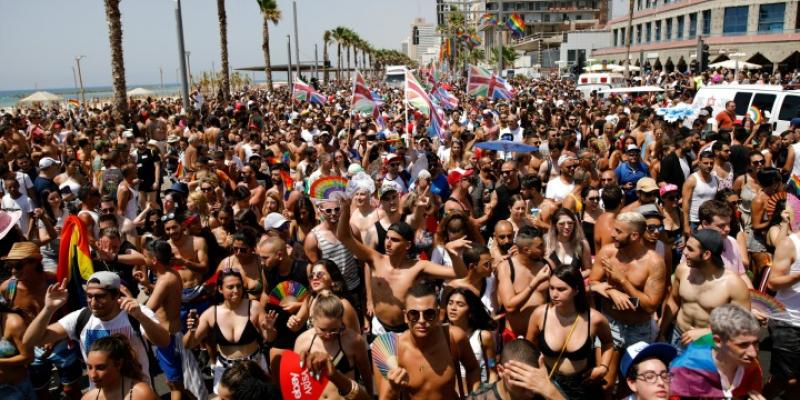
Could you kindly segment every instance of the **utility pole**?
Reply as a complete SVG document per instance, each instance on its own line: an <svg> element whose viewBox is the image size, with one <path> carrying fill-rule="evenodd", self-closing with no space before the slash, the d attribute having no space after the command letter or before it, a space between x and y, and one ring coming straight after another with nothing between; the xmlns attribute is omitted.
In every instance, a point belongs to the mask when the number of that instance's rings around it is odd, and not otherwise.
<svg viewBox="0 0 800 400"><path fill-rule="evenodd" d="M295 50L296 67L296 71L298 78L300 75L300 67L299 46L298 25L297 20L297 16L296 1L293 1L292 4L293 12L294 34L295 40L294 44Z"/></svg>
<svg viewBox="0 0 800 400"><path fill-rule="evenodd" d="M630 80L630 56L631 44L633 37L632 27L632 23L634 7L634 0L629 0L629 8L628 21L626 33L626 45L625 68L625 73L624 75L626 80Z"/></svg>
<svg viewBox="0 0 800 400"><path fill-rule="evenodd" d="M188 79L190 87L193 87L193 78L191 73L190 58L190 51L186 51L185 53L188 76Z"/></svg>
<svg viewBox="0 0 800 400"><path fill-rule="evenodd" d="M504 22L503 19L503 0L498 1L498 22L496 26L498 33L498 41L499 47L497 47L498 51L497 64L498 71L497 72L500 77L503 67L503 47L504 47L502 34Z"/></svg>
<svg viewBox="0 0 800 400"><path fill-rule="evenodd" d="M75 57L75 59L77 66L78 79L80 87L80 93L81 103L85 103L85 93L82 78L81 70L80 65L80 61L82 58L86 58L85 54Z"/></svg>
<svg viewBox="0 0 800 400"><path fill-rule="evenodd" d="M315 79L319 79L318 76L318 46L315 42L314 47L314 75Z"/></svg>
<svg viewBox="0 0 800 400"><path fill-rule="evenodd" d="M177 32L180 73L179 80L181 88L182 101L184 110L188 113L190 108L186 61L182 23L181 7L180 0L175 0L176 2L175 14L176 18L176 26Z"/></svg>
<svg viewBox="0 0 800 400"><path fill-rule="evenodd" d="M288 56L287 75L287 80L290 90L291 90L293 82L293 80L291 76L292 72L292 66L291 43L291 36L287 34L286 36L287 38L287 52Z"/></svg>
<svg viewBox="0 0 800 400"><path fill-rule="evenodd" d="M76 91L76 94L79 94L79 91L77 77L77 73L75 67L76 66L71 66L73 74L75 91Z"/></svg>
<svg viewBox="0 0 800 400"><path fill-rule="evenodd" d="M162 90L164 86L163 81L163 68L161 67L159 67L160 75L160 87Z"/></svg>

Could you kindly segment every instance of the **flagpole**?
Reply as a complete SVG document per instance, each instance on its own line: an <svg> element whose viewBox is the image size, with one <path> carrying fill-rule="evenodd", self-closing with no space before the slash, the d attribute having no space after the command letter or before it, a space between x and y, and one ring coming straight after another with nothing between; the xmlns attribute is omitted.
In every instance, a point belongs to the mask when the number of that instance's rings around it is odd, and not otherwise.
<svg viewBox="0 0 800 400"><path fill-rule="evenodd" d="M408 126L409 122L408 109L407 95L408 91L408 71L407 69L404 78L404 99L403 97L405 123L403 128L408 136L413 140L413 133L409 131Z"/></svg>

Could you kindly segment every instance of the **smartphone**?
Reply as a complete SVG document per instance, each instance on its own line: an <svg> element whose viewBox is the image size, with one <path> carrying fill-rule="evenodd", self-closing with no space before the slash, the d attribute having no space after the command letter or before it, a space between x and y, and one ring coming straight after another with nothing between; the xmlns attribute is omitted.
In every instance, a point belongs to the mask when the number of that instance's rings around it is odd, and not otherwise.
<svg viewBox="0 0 800 400"><path fill-rule="evenodd" d="M634 308L639 308L639 304L640 300L638 297L631 297L633 296L629 297L629 301L633 304Z"/></svg>

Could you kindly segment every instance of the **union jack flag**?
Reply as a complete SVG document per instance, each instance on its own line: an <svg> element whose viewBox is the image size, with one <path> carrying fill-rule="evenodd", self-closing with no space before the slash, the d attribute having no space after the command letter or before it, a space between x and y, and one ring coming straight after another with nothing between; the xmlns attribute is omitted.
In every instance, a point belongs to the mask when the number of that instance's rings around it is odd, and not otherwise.
<svg viewBox="0 0 800 400"><path fill-rule="evenodd" d="M306 101L317 104L324 104L327 102L327 98L312 87L304 82L300 79L296 77L292 90L293 98L297 100Z"/></svg>

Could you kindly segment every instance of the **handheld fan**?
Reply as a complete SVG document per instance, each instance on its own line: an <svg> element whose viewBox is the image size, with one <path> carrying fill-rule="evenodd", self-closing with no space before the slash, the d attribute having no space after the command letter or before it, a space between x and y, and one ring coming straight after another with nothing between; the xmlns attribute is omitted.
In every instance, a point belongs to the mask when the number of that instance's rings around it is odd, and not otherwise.
<svg viewBox="0 0 800 400"><path fill-rule="evenodd" d="M791 213L791 219L790 223L791 229L794 232L800 229L800 199L795 195L790 193L787 197L786 203ZM798 177L793 177L792 181L794 181Z"/></svg>
<svg viewBox="0 0 800 400"><path fill-rule="evenodd" d="M317 200L324 200L333 199L332 194L339 192L345 192L348 181L346 178L338 176L321 177L314 181L311 185L309 192L310 198Z"/></svg>
<svg viewBox="0 0 800 400"><path fill-rule="evenodd" d="M769 295L754 289L750 289L751 301L751 310L757 310L766 315L771 315L787 311L784 305L773 297Z"/></svg>
<svg viewBox="0 0 800 400"><path fill-rule="evenodd" d="M307 290L301 283L294 281L283 281L274 287L270 293L268 300L268 303L274 305L280 305L282 300L289 298L293 298L299 301L303 301L308 294Z"/></svg>
<svg viewBox="0 0 800 400"><path fill-rule="evenodd" d="M390 332L379 335L371 345L371 351L373 360L380 373L385 377L386 377L389 371L398 367L397 352L397 348L398 334Z"/></svg>
<svg viewBox="0 0 800 400"><path fill-rule="evenodd" d="M772 218L774 211L779 213L783 210L776 210L776 206L779 201L787 199L787 193L781 190L777 192L770 196L765 207L768 218Z"/></svg>
<svg viewBox="0 0 800 400"><path fill-rule="evenodd" d="M762 115L761 111L758 107L754 106L750 106L748 110L746 116L756 124L760 124L762 121Z"/></svg>

